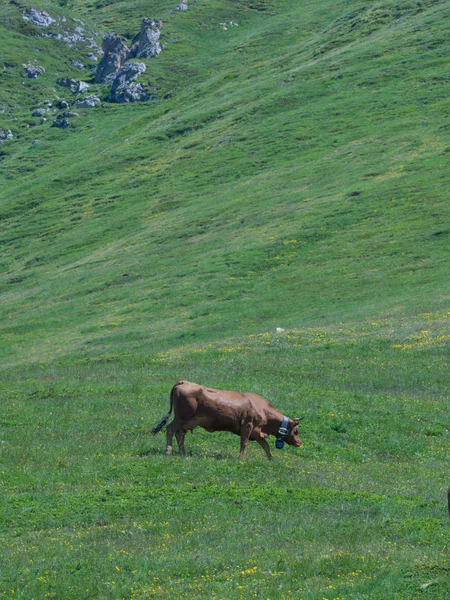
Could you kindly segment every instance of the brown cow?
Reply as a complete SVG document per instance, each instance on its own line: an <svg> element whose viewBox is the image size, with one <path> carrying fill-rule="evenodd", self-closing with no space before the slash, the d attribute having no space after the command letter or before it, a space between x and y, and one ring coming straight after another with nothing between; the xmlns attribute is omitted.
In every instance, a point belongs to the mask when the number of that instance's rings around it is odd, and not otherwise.
<svg viewBox="0 0 450 600"><path fill-rule="evenodd" d="M240 450L240 458L242 459L249 440L255 440L264 450L269 460L272 456L266 438L271 435L277 436L276 446L281 449L285 442L290 445L301 448L302 444L298 434L298 424L301 419L291 419L284 416L263 397L249 392L224 391L211 388L206 388L198 384L182 380L177 382L171 391L169 412L163 420L151 430L154 435L163 429L174 409L174 418L167 428L167 454L171 454L173 435L175 434L181 455L185 454L184 443L185 433L199 426L210 432L219 431L228 431L239 435L241 439Z"/></svg>

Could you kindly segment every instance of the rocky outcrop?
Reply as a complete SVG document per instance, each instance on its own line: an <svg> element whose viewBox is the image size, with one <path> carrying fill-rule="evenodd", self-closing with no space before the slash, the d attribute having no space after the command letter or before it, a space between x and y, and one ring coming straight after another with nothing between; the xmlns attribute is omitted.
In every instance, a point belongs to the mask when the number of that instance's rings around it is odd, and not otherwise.
<svg viewBox="0 0 450 600"><path fill-rule="evenodd" d="M10 129L5 129L1 127L0 128L0 144L2 144L6 141L9 141L13 139L13 135Z"/></svg>
<svg viewBox="0 0 450 600"><path fill-rule="evenodd" d="M41 11L31 8L24 13L22 13L23 18L29 21L38 26L47 27L56 21L45 11Z"/></svg>
<svg viewBox="0 0 450 600"><path fill-rule="evenodd" d="M102 83L114 81L116 75L122 64L130 55L130 51L120 36L114 33L106 35L103 39L102 48L104 55L99 64L94 77L94 83Z"/></svg>
<svg viewBox="0 0 450 600"><path fill-rule="evenodd" d="M151 97L141 84L134 82L137 78L147 70L145 64L137 62L129 62L122 66L118 72L116 77L112 85L110 93L108 97L108 101L118 103L125 103L136 102L150 99Z"/></svg>
<svg viewBox="0 0 450 600"><path fill-rule="evenodd" d="M110 84L111 88L107 100L116 103L128 103L142 101L154 98L143 84L135 82L137 78L145 72L146 68L142 62L133 62L128 59L137 57L147 59L157 57L162 51L160 40L162 22L151 18L143 18L139 32L132 41L130 50L123 38L114 32L103 37L101 50L92 38L87 37L84 22L78 19L68 19L63 16L50 16L47 12L34 9L28 9L21 13L23 17L38 26L50 29L38 35L66 41L70 46L76 45L86 51L87 48L96 48L96 54L90 52L85 55L89 60L96 61L98 55L103 55L95 71L93 82L97 84ZM102 103L97 96L91 95L84 98L79 96L76 102L59 99L56 105L59 109L65 109L73 104L78 108L95 108ZM66 76L55 81L57 85L67 89L74 94L80 95L89 90L89 84ZM43 68L33 64L24 64L28 77L35 78L45 72ZM60 115L53 121L53 127L68 128L67 115ZM77 59L72 59L72 64L79 69L87 68ZM182 0L178 10L187 10L187 0ZM95 65L87 65L91 69L95 69Z"/></svg>
<svg viewBox="0 0 450 600"><path fill-rule="evenodd" d="M26 64L21 65L25 68L27 77L30 78L36 78L41 75L45 73L45 68L44 68L40 66L27 64Z"/></svg>
<svg viewBox="0 0 450 600"><path fill-rule="evenodd" d="M144 18L141 25L141 30L133 40L130 55L133 59L134 57L143 58L153 58L157 56L161 53L162 49L161 45L159 41L161 34L160 30L161 22L150 18Z"/></svg>
<svg viewBox="0 0 450 600"><path fill-rule="evenodd" d="M161 22L150 18L143 18L140 31L133 40L130 49L118 34L110 34L104 37L102 47L104 55L99 64L94 77L94 83L111 83L111 90L108 98L109 102L124 103L142 101L152 97L145 89L143 85L134 81L147 69L143 63L133 62L125 62L130 58L153 58L159 55L162 50L160 42L161 31L160 33Z"/></svg>

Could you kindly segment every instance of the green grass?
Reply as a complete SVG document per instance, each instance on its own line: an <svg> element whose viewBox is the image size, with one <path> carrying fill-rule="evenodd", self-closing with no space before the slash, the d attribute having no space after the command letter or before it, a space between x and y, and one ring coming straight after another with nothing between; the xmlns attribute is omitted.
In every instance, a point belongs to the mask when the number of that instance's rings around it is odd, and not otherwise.
<svg viewBox="0 0 450 600"><path fill-rule="evenodd" d="M447 1L328 2L207 0L180 14L172 1L138 2L46 0L37 8L84 20L89 31L116 31L131 40L145 15L163 20L164 53L147 63L146 79L156 92L157 100L133 106L104 105L98 110L81 112L67 132L39 124L30 117L31 109L62 94L54 82L61 76L89 79L89 73L74 68L72 59L84 60L84 50L39 37L13 3L0 7L0 45L4 49L0 91L0 126L12 129L15 140L0 146L0 211L2 226L0 266L0 476L0 596L8 598L247 598L362 599L449 598L450 561L447 502L449 447L449 179L447 160L449 147ZM305 417L301 430L304 449L285 448L270 464L259 447L249 447L244 461L238 462L238 437L197 431L185 441L189 457L164 456L165 436L150 437L150 429L168 410L170 388L177 378L264 394L285 414ZM41 79L25 80L22 64L35 59L47 69ZM224 32L220 22L239 23Z"/></svg>
<svg viewBox="0 0 450 600"><path fill-rule="evenodd" d="M385 318L348 327L344 324L241 337L221 343L179 347L159 354L117 352L7 371L1 387L7 409L2 419L3 457L9 461L2 474L5 495L1 518L7 554L3 554L2 582L5 596L13 588L17 597L121 597L128 598L223 597L388 598L422 597L421 585L432 582L426 597L444 598L448 592L448 517L446 511L446 488L448 484L448 360L444 337L448 338L448 314L423 314L415 321ZM168 385L178 374L229 387L251 389L269 396L285 413L303 415L303 450L285 449L270 464L259 447L249 447L245 461L237 462L239 439L231 434L208 434L199 430L187 439L188 458L164 456L164 436L150 438L149 429L168 409Z"/></svg>

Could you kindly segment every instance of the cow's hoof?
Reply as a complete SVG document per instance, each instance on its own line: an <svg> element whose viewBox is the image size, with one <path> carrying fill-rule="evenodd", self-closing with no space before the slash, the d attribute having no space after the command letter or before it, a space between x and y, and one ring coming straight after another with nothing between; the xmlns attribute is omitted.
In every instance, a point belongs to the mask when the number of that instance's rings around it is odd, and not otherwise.
<svg viewBox="0 0 450 600"><path fill-rule="evenodd" d="M172 453L172 447L170 446L169 445L166 449L166 455L171 455Z"/></svg>

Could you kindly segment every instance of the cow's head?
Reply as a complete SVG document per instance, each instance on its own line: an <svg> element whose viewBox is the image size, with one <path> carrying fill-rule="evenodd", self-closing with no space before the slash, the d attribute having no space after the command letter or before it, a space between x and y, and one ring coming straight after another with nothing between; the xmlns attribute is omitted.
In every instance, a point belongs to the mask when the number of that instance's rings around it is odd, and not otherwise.
<svg viewBox="0 0 450 600"><path fill-rule="evenodd" d="M289 419L288 434L285 440L287 444L297 447L302 447L303 445L301 440L299 436L299 426L298 428L299 423L304 417L300 418Z"/></svg>
<svg viewBox="0 0 450 600"><path fill-rule="evenodd" d="M299 418L293 419L283 416L282 422L277 434L276 444L275 444L278 449L282 449L285 443L297 447L302 447L302 443L299 437L299 432L298 425L301 419Z"/></svg>

